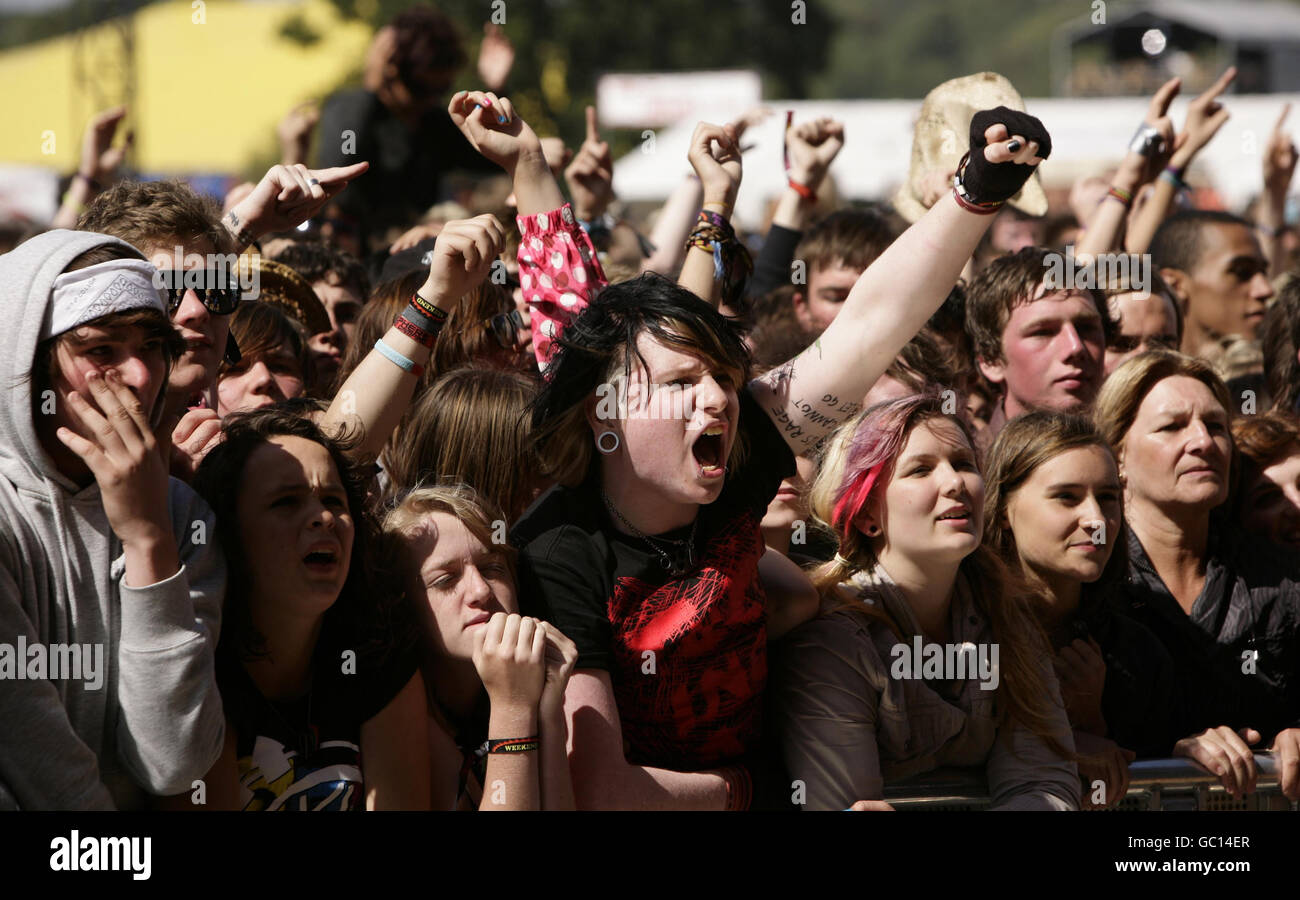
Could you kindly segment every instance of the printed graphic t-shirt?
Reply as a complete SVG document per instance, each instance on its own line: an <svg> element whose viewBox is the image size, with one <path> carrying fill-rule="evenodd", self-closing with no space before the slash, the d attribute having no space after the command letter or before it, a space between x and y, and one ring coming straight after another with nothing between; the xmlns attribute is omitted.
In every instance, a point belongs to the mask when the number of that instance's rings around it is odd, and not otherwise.
<svg viewBox="0 0 1300 900"><path fill-rule="evenodd" d="M738 436L749 448L743 465L729 477L717 501L701 508L696 541L696 568L674 578L645 540L616 530L601 495L598 466L580 487L553 487L524 514L512 533L512 543L521 549L520 596L524 613L550 620L578 646L577 667L608 671L617 701L628 763L687 771L706 769L737 758L756 748L761 730L761 707L767 667L764 592L758 578L757 564L765 546L758 526L782 479L795 472L793 453L748 391L741 391ZM688 538L691 526L656 536L668 540Z"/></svg>
<svg viewBox="0 0 1300 900"><path fill-rule="evenodd" d="M365 809L360 739L361 725L384 709L414 675L418 663L413 647L402 647L387 654L382 661L363 656L356 666L356 674L343 674L339 655L322 639L317 651L313 684L309 695L293 701L275 702L263 696L243 666L229 654L218 652L217 673L226 713L236 732L236 752L242 810L357 811Z"/></svg>

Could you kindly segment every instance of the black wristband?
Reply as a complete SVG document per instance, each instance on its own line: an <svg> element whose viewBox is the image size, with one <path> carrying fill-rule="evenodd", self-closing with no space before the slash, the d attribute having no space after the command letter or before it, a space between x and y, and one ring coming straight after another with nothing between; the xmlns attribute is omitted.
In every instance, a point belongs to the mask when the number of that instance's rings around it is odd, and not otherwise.
<svg viewBox="0 0 1300 900"><path fill-rule="evenodd" d="M962 184L970 201L979 204L1002 202L1015 195L1033 174L1037 167L1012 162L992 163L985 158L984 150L989 144L983 133L994 124L1005 124L1008 136L1019 135L1029 142L1036 142L1038 146L1037 156L1046 160L1051 151L1051 139L1041 122L1031 115L1002 106L991 110L983 110L976 113L971 121L969 158L962 176Z"/></svg>

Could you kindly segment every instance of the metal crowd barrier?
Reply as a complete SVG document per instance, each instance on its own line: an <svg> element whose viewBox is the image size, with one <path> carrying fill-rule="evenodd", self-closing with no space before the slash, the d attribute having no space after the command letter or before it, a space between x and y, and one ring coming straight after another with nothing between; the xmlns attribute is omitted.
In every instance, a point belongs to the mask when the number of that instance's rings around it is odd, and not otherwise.
<svg viewBox="0 0 1300 900"><path fill-rule="evenodd" d="M1256 792L1244 797L1232 797L1219 783L1218 778L1186 759L1159 759L1134 762L1129 767L1129 786L1125 797L1116 808L1127 811L1160 811L1164 810L1213 811L1298 810L1300 805L1287 799L1280 791L1276 762L1271 753L1254 754L1257 771ZM886 783L883 799L899 810L925 811L986 810L991 802L982 770L942 769L912 778Z"/></svg>

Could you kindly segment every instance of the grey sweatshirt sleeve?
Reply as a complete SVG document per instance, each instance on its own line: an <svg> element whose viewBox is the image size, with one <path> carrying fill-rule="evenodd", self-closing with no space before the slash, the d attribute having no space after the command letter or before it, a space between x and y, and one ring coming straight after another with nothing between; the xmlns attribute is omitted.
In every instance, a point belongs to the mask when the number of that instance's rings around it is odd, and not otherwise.
<svg viewBox="0 0 1300 900"><path fill-rule="evenodd" d="M0 679L0 721L3 725L3 737L0 741L0 782L7 785L15 803L22 809L53 810L114 809L114 804L100 776L96 754L76 733L54 683L47 679L17 679L14 672ZM0 636L15 649L21 637L27 646L39 644L41 639L20 602L21 593L10 570L0 564ZM16 666L25 666L26 660L14 659Z"/></svg>
<svg viewBox="0 0 1300 900"><path fill-rule="evenodd" d="M992 810L1035 810L1062 811L1079 809L1081 786L1076 764L1057 755L1044 740L1025 727L1016 724L1013 731L1010 746L1000 736L995 740L987 762L987 773ZM1059 743L1073 754L1074 748L1073 735L1059 690L1059 686L1047 655L1041 654L1039 667L1042 684L1049 689L1053 710L1052 730Z"/></svg>
<svg viewBox="0 0 1300 900"><path fill-rule="evenodd" d="M116 736L119 760L144 789L168 796L190 790L194 779L202 779L220 755L224 738L224 716L215 676L215 655L227 569L216 539L214 513L189 488L172 479L172 517L183 567L173 576L153 585L136 588L120 583L121 635L118 653L120 717Z"/></svg>

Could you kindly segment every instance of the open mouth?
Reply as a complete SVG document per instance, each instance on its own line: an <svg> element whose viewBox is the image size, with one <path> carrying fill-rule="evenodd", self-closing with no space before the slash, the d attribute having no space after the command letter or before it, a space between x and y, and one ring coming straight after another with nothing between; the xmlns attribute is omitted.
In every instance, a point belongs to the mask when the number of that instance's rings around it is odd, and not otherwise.
<svg viewBox="0 0 1300 900"><path fill-rule="evenodd" d="M321 549L308 553L303 557L303 561L309 569L317 571L325 571L330 570L337 566L339 561L338 551Z"/></svg>
<svg viewBox="0 0 1300 900"><path fill-rule="evenodd" d="M715 476L721 474L724 470L725 438L725 428L719 424L704 430L692 446L692 452L702 473L707 476Z"/></svg>
<svg viewBox="0 0 1300 900"><path fill-rule="evenodd" d="M938 518L939 521L951 521L958 524L965 524L969 522L970 518L970 512L968 508L964 507L958 507L947 512Z"/></svg>

